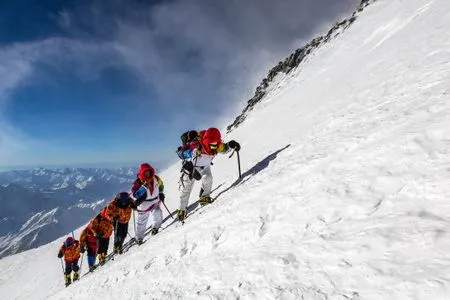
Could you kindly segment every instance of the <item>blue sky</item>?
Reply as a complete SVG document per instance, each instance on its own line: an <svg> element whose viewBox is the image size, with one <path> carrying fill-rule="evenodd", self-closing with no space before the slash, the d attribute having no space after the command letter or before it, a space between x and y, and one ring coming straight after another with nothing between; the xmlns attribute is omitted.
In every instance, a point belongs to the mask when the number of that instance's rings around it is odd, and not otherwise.
<svg viewBox="0 0 450 300"><path fill-rule="evenodd" d="M333 21L351 11L357 5L358 0L288 0L284 1L256 0L241 1L173 0L162 1L120 0L101 1L43 0L5 1L0 2L0 168L41 166L124 165L147 161L160 166L176 160L174 149L178 146L180 133L191 128L220 127L227 126L242 109L256 86L271 67L314 35L326 30Z"/></svg>

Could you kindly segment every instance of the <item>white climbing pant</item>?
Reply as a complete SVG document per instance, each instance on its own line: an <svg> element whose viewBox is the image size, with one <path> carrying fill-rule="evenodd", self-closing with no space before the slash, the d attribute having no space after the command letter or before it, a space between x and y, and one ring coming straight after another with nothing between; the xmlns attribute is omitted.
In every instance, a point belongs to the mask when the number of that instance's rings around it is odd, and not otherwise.
<svg viewBox="0 0 450 300"><path fill-rule="evenodd" d="M157 228L159 229L162 223L162 212L160 206L160 199L155 199L157 200L143 202L138 208L138 213L136 233L136 239L143 239L145 235L145 232L147 228L147 223L151 212L152 213L153 219L153 228Z"/></svg>
<svg viewBox="0 0 450 300"><path fill-rule="evenodd" d="M186 210L189 200L190 195L196 180L194 179L189 179L188 175L183 175L182 184L182 189L180 197L180 210ZM197 171L202 175L202 183L201 187L203 191L202 195L210 195L212 188L213 182L213 178L211 168L208 166L203 168L199 167L196 167Z"/></svg>

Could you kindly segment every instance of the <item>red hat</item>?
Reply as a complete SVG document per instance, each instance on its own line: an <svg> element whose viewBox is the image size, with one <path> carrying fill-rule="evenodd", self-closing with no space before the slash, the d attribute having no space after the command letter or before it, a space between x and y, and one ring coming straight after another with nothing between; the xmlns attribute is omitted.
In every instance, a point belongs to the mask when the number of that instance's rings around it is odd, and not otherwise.
<svg viewBox="0 0 450 300"><path fill-rule="evenodd" d="M138 178L142 181L148 181L152 180L155 174L155 171L153 167L147 163L144 163L140 165L140 166L138 174Z"/></svg>
<svg viewBox="0 0 450 300"><path fill-rule="evenodd" d="M221 141L221 135L220 131L216 128L208 128L205 132L203 136L203 144L206 145L212 144L215 143L220 143Z"/></svg>
<svg viewBox="0 0 450 300"><path fill-rule="evenodd" d="M142 163L141 165L140 163L139 171L143 169L147 169L152 167L147 163Z"/></svg>

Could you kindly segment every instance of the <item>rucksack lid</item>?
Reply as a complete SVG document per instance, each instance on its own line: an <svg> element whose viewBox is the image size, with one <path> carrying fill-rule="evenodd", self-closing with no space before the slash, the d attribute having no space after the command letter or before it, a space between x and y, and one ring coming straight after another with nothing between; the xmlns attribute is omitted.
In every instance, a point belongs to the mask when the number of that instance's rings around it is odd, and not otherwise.
<svg viewBox="0 0 450 300"><path fill-rule="evenodd" d="M180 137L183 144L184 145L185 145L195 140L198 136L198 131L194 130L189 130L191 131L187 131L182 134L181 137Z"/></svg>

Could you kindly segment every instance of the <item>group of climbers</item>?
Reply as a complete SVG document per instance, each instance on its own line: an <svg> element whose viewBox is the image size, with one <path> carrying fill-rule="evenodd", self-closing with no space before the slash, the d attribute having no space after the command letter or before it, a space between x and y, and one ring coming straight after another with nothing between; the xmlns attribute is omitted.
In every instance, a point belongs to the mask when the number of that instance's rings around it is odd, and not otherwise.
<svg viewBox="0 0 450 300"><path fill-rule="evenodd" d="M65 265L64 273L66 286L79 279L79 269L78 262L82 253L87 252L87 259L90 271L94 270L97 256L100 265L104 264L107 254L111 235L114 231L114 254L123 254L123 245L128 232L128 224L134 209L138 214L135 238L137 244L142 244L150 214L152 214L153 222L151 233L153 235L157 234L162 223L162 211L160 205L165 200L163 180L155 174L154 168L149 163L142 163L138 170L136 179L131 186L131 194L127 192L121 192L89 222L87 226L82 230L79 241L68 236L58 252L58 258L64 257ZM199 132L192 130L184 133L181 137L183 144L176 151L182 162L182 175L180 179L182 187L180 198L180 206L177 211L177 215L180 222L185 222L187 207L191 191L196 180L202 180L199 203L203 206L213 201L210 195L213 182L211 170L212 161L217 153L224 153L232 149L236 151L240 150L239 142L232 140L225 144L222 140L220 131L214 127Z"/></svg>
<svg viewBox="0 0 450 300"><path fill-rule="evenodd" d="M108 250L110 238L114 230L114 252L118 254L122 254L122 246L128 231L128 223L131 217L132 211L134 207L134 201L127 192L121 192L105 207L101 209L100 213L94 217L82 231L79 240L79 241L69 236L59 250L58 257L62 258L63 256L66 264L65 273L65 282L66 286L77 280L79 276L78 271L79 270L78 261L80 257L80 253L87 251L87 260L89 267L89 271L94 271L97 256L100 265L104 264ZM72 270L74 273L71 279Z"/></svg>

